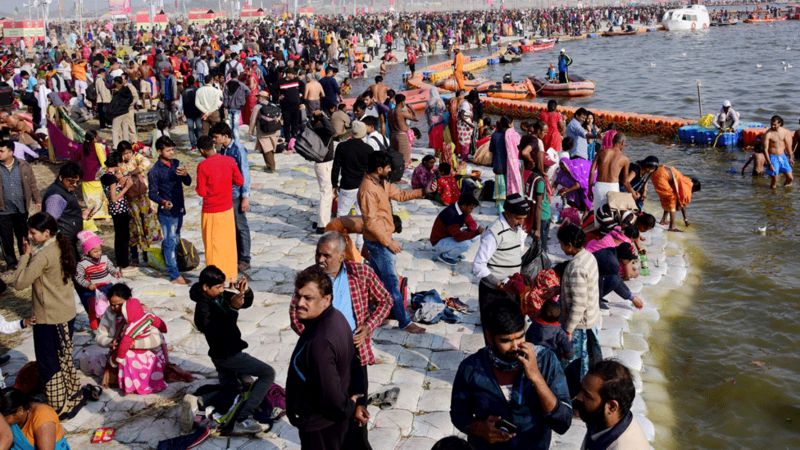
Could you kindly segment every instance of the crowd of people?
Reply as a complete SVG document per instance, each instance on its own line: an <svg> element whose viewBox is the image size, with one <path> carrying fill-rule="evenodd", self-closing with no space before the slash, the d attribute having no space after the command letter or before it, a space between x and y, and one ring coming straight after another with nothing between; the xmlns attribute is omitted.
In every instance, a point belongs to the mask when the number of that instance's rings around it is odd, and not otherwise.
<svg viewBox="0 0 800 450"><path fill-rule="evenodd" d="M47 46L2 48L3 84L15 92L26 111L0 112L0 234L8 286L19 291L31 287L33 316L18 325L32 327L36 358L30 373L0 393L0 446L68 448L62 424L102 392L100 386L82 385L71 352L78 294L96 343L108 350L79 360L80 369L106 388L116 387L129 396L162 392L168 383L192 378L169 360L166 324L136 298L121 273L131 265L160 263L172 284L189 285L181 231L187 211L183 188L191 185L202 200L200 219L206 265L190 288L195 327L206 338L219 383L190 398L191 412L232 411L217 420L225 434L263 432L279 415L263 414L263 399L284 396L287 419L299 429L302 448L369 449L367 404L376 399L368 384L368 366L376 362L370 338L391 317L402 331L418 335L427 331L412 320L395 263L404 246L396 237L403 227L392 203L428 199L443 207L431 225L430 242L437 262L453 267L477 244L471 271L477 281L485 347L461 361L452 387L451 420L468 439L444 438L434 449L549 448L552 431L563 434L570 428L574 408L587 425L586 448L650 448L630 409L635 395L630 371L617 361L603 359L597 336L605 296L613 292L639 309L644 302L623 283L640 275L640 256L647 254L642 234L656 226L656 218L644 211L648 183L652 184L663 208L662 224L677 232L676 213L684 211L701 184L651 156L633 163L625 154L626 136L611 127L600 129L584 107L566 118L553 100L538 118L516 124L510 117L486 118L477 91L459 90L447 101L433 88L424 111L431 154L414 167L412 144L422 136L412 123L420 119L402 94L385 86L383 74L347 108L342 100L348 93L339 71L354 75L360 64L384 51L384 63L400 43L412 54L456 47L492 45L495 35L579 34L608 23L657 21L664 6L632 7L364 15L345 22L334 16L253 22L218 21L201 28L179 20L147 31L131 25L91 23L80 33L73 23L52 26ZM290 360L285 395L275 383L275 369L249 354L237 322L240 311L252 306L254 294L247 281L251 260L249 224L251 175L243 126L264 158L266 173L277 171L276 152L298 152L312 163L320 192L312 232L320 234L312 265L297 274L289 312L293 330L300 336ZM99 189L113 224L113 256L104 254L102 237L83 226L99 208L85 200L92 182ZM755 164L783 174L788 131L778 116L764 140L769 157ZM47 138L71 160L60 165L56 180L41 193L29 161L49 156ZM171 136L182 121L187 124L189 145L184 149L204 157L194 174L176 157L178 146ZM494 202L498 217L481 226L471 215L482 201ZM145 137L136 115L156 111L159 118L150 140ZM567 261L553 266L549 261L551 225ZM492 167L492 181L467 170L470 163ZM86 126L111 135L109 148ZM412 189L397 186L405 177Z"/></svg>

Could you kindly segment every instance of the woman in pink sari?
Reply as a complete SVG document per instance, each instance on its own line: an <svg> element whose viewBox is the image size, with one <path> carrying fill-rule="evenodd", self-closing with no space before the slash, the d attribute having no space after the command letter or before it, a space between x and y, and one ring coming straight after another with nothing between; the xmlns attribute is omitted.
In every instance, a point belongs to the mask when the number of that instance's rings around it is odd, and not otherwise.
<svg viewBox="0 0 800 450"><path fill-rule="evenodd" d="M505 132L505 142L507 157L506 182L506 195L519 194L522 190L522 175L520 166L519 149L519 145L521 137L514 127L512 119L509 118L509 127Z"/></svg>

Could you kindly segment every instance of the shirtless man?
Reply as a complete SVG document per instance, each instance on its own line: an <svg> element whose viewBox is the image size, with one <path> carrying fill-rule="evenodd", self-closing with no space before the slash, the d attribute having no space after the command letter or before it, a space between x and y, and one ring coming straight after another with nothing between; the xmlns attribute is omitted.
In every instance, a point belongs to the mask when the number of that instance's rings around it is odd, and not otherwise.
<svg viewBox="0 0 800 450"><path fill-rule="evenodd" d="M777 185L777 178L779 174L784 174L785 178L784 186L787 187L791 186L793 182L793 176L792 171L794 163L794 155L792 151L792 135L790 131L783 127L784 121L780 116L776 115L771 118L770 124L770 128L764 135L764 151L767 158L768 169L766 173L770 176L771 180L770 188L776 189Z"/></svg>
<svg viewBox="0 0 800 450"><path fill-rule="evenodd" d="M374 99L377 103L384 104L387 97L388 88L383 82L383 77L379 75L375 77L375 83L367 88L372 92Z"/></svg>
<svg viewBox="0 0 800 450"><path fill-rule="evenodd" d="M404 158L405 166L409 167L411 163L411 145L408 136L408 128L406 120L417 121L416 115L412 109L405 104L406 97L402 94L395 95L396 108L389 113L389 122L391 133L391 148L395 151L400 152Z"/></svg>
<svg viewBox="0 0 800 450"><path fill-rule="evenodd" d="M309 73L305 87L304 97L307 103L308 113L312 113L317 110L321 110L321 99L324 95L324 91L322 86L318 80L319 75L315 73Z"/></svg>
<svg viewBox="0 0 800 450"><path fill-rule="evenodd" d="M792 154L797 154L798 150L800 150L800 129L796 130L793 137Z"/></svg>
<svg viewBox="0 0 800 450"><path fill-rule="evenodd" d="M628 192L632 194L635 201L639 198L639 193L632 188L628 175L629 159L623 152L626 138L624 134L617 132L612 141L612 148L599 152L590 169L588 190L589 199L593 201L593 207L595 212L608 202L608 192L619 192L619 187L622 183ZM596 172L596 180L593 179Z"/></svg>

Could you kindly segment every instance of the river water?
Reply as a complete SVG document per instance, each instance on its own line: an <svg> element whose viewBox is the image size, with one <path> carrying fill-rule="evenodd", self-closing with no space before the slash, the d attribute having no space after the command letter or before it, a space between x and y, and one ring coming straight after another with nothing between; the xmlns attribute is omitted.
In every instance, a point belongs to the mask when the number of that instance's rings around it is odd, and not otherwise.
<svg viewBox="0 0 800 450"><path fill-rule="evenodd" d="M756 448L785 449L800 447L800 312L800 269L797 264L800 246L800 187L770 191L767 179L753 179L728 172L740 169L745 160L744 152L690 147L652 138L632 137L624 150L635 160L651 154L701 180L703 188L687 209L692 226L680 237L691 265L686 285L670 293L650 334L650 353L644 361L664 374L665 388L644 387L649 416L657 428L655 448L708 449ZM694 33L649 33L632 37L602 38L562 43L549 53L524 56L521 63L490 67L475 74L499 81L504 73L511 72L515 80L529 74L542 75L563 46L573 58L572 72L597 81L595 97L573 100L570 104L604 109L698 118L696 80L700 80L704 113L716 112L723 99L730 99L744 121L767 122L772 114L781 114L791 130L797 129L800 116L800 22L792 21L770 25L738 25ZM399 86L399 70L392 70L387 81L393 87ZM367 84L362 80L354 84L353 93L360 92ZM657 204L648 210L661 217ZM766 235L755 230L767 226ZM784 70L782 62L794 66Z"/></svg>

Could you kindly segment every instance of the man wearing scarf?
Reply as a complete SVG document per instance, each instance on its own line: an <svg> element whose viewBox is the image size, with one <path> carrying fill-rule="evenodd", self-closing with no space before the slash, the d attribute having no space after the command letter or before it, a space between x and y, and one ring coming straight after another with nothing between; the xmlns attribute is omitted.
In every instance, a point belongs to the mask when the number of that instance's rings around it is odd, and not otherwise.
<svg viewBox="0 0 800 450"><path fill-rule="evenodd" d="M613 360L603 360L594 365L583 380L581 389L574 401L575 408L588 428L581 448L588 450L642 450L649 449L650 445L642 429L630 410L635 396L635 389L630 371L622 364Z"/></svg>
<svg viewBox="0 0 800 450"><path fill-rule="evenodd" d="M525 321L518 306L507 302L496 302L488 306L484 327L485 347L464 359L459 366L453 385L451 400L450 417L454 426L467 435L468 440L474 449L533 450L550 448L552 430L563 435L571 425L572 411L566 379L556 356L550 349L525 342Z"/></svg>

